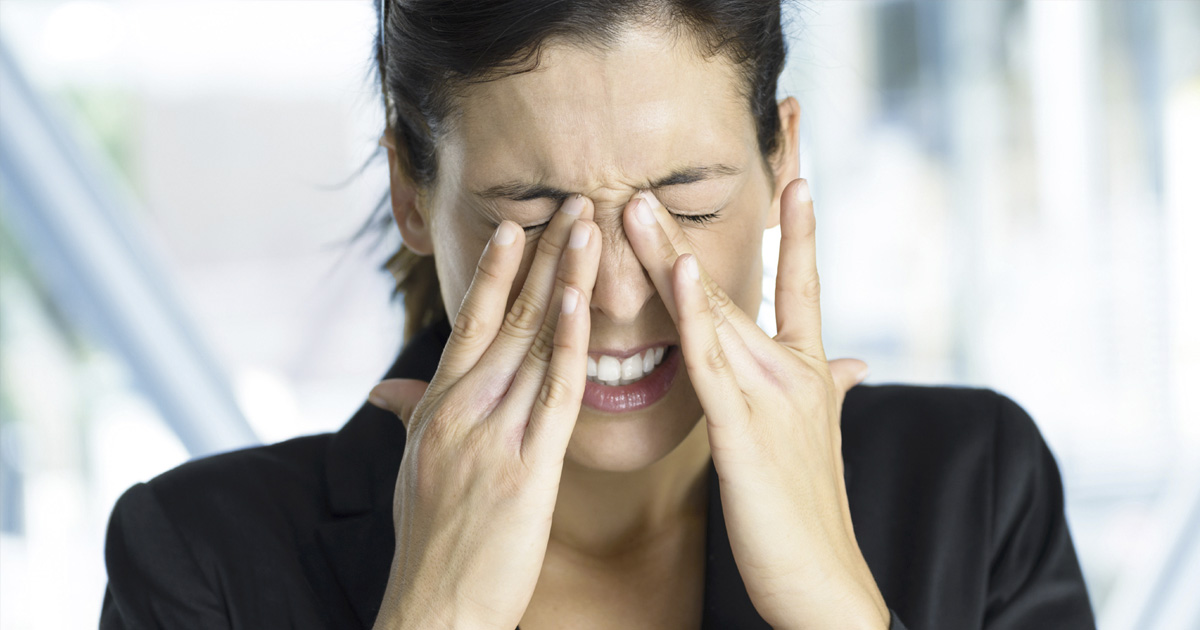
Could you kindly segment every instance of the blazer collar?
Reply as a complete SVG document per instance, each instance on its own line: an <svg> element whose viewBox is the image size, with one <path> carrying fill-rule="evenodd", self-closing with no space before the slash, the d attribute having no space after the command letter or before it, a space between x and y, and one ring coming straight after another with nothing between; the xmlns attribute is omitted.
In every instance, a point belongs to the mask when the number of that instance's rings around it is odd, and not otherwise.
<svg viewBox="0 0 1200 630"><path fill-rule="evenodd" d="M332 438L326 457L326 485L330 518L316 528L314 542L301 547L303 564L316 594L323 600L333 627L372 627L385 590L395 544L392 517L392 502L395 482L406 441L404 427L395 416L366 403ZM705 579L702 630L740 629L753 630L770 628L753 607L735 563L724 520L717 474L710 458L707 481L708 493ZM384 378L432 378L450 332L450 326L444 321L423 330L407 344Z"/></svg>

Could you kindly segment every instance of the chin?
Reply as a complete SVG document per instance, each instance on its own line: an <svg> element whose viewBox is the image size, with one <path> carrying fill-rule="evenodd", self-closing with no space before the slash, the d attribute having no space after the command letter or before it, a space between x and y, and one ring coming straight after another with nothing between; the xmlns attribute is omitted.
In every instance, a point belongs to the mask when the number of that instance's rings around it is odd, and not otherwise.
<svg viewBox="0 0 1200 630"><path fill-rule="evenodd" d="M685 377L663 399L644 409L622 413L602 413L584 406L581 410L565 455L565 465L610 472L631 472L645 469L662 460L673 452L696 430L703 415L701 406ZM701 424L698 430L707 430Z"/></svg>

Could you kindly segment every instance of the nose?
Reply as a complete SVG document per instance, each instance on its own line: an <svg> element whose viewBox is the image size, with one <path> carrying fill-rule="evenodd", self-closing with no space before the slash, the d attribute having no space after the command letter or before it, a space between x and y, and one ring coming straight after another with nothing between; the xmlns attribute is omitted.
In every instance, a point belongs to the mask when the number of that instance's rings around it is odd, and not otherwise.
<svg viewBox="0 0 1200 630"><path fill-rule="evenodd" d="M603 244L596 282L593 290L592 307L600 312L614 325L630 324L634 322L650 300L655 296L657 292L648 274L635 253L625 233L618 217L614 225L602 225Z"/></svg>

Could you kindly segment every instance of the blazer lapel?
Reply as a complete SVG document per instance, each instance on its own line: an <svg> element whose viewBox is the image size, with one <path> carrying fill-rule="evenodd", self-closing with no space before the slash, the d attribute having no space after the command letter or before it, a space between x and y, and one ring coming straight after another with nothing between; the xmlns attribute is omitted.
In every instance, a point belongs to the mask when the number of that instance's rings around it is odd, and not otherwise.
<svg viewBox="0 0 1200 630"><path fill-rule="evenodd" d="M394 545L394 536L390 517L380 519L378 514L370 513L361 516L343 518L318 526L317 542L336 583L330 584L328 580L320 579L322 596L330 610L343 619L333 627L354 627L371 628L378 613L387 583ZM354 619L347 618L346 611L354 612Z"/></svg>
<svg viewBox="0 0 1200 630"><path fill-rule="evenodd" d="M764 621L753 606L737 567L732 551L726 528L721 503L718 477L713 463L710 458L708 470L708 493L704 605L701 630L771 630L771 626Z"/></svg>
<svg viewBox="0 0 1200 630"><path fill-rule="evenodd" d="M366 403L332 438L326 455L325 468L329 517L316 527L309 542L301 545L299 552L311 586L329 614L329 624L335 628L372 628L385 591L395 546L392 505L395 482L406 443L405 426L390 413ZM384 377L431 380L449 331L448 325L435 325L410 341Z"/></svg>
<svg viewBox="0 0 1200 630"><path fill-rule="evenodd" d="M719 479L714 465L710 457L708 473L708 493L704 606L701 630L770 630L771 626L761 617L753 605L736 564L729 539L721 503ZM851 462L844 462L843 470L848 492L850 488Z"/></svg>

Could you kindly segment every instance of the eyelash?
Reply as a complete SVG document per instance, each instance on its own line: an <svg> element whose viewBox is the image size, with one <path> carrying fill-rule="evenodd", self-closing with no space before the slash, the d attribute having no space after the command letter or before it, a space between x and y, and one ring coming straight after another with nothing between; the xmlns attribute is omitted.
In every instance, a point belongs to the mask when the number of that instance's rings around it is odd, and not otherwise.
<svg viewBox="0 0 1200 630"><path fill-rule="evenodd" d="M696 215L687 215L672 213L670 214L679 219L683 219L696 224L705 224L714 221L719 215L719 211L706 214Z"/></svg>
<svg viewBox="0 0 1200 630"><path fill-rule="evenodd" d="M681 219L699 225L710 223L720 215L719 211L711 213L698 215L691 215L674 213L670 213L674 218ZM523 228L527 234L535 232L544 228L548 225L549 220L543 223L531 226L526 226Z"/></svg>

